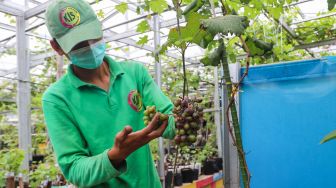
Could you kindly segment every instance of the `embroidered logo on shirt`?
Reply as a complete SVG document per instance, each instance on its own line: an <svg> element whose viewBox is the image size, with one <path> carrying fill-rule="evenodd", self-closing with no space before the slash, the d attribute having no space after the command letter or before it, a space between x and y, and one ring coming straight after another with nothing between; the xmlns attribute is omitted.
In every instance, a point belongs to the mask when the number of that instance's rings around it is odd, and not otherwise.
<svg viewBox="0 0 336 188"><path fill-rule="evenodd" d="M134 110L138 112L140 112L143 106L142 100L140 95L138 91L136 90L132 90L128 95L128 103L131 107Z"/></svg>
<svg viewBox="0 0 336 188"><path fill-rule="evenodd" d="M75 8L69 7L65 7L67 8L62 9L59 15L59 19L60 19L62 25L67 28L72 28L79 24L80 22L80 14Z"/></svg>

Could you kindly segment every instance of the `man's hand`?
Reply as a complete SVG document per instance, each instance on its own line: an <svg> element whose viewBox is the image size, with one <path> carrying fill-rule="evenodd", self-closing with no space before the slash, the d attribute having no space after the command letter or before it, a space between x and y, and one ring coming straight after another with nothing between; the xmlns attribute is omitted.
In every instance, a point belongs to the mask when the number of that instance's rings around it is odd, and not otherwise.
<svg viewBox="0 0 336 188"><path fill-rule="evenodd" d="M114 167L118 168L120 165L127 157L129 155L133 152L139 148L143 146L152 140L161 136L165 130L168 124L168 120L164 121L161 125L157 125L159 121L160 116L157 112L153 119L144 129L134 132L130 126L126 126L122 131L117 134L115 140L113 148L108 152L108 155L110 160Z"/></svg>

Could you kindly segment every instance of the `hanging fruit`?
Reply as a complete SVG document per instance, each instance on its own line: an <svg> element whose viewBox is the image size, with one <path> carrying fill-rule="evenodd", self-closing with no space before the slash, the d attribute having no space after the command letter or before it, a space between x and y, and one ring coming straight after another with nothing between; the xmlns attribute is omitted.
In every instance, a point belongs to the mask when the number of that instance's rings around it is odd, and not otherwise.
<svg viewBox="0 0 336 188"><path fill-rule="evenodd" d="M204 120L203 117L203 108L199 105L202 101L202 99L198 98L191 99L187 97L183 97L185 98L180 98L175 101L174 104L175 107L173 112L175 117L176 126L177 132L176 130L175 143L178 145L190 145L197 141L197 133L198 131L202 126Z"/></svg>

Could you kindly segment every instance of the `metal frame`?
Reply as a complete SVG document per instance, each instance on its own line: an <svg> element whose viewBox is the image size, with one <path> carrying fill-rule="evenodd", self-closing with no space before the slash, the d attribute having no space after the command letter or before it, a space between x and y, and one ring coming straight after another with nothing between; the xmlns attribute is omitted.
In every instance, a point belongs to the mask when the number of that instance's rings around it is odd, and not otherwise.
<svg viewBox="0 0 336 188"><path fill-rule="evenodd" d="M19 79L17 88L18 88L17 104L18 108L19 120L18 130L19 136L19 148L25 151L25 156L22 167L23 169L28 170L29 168L29 161L31 158L31 153L29 152L31 147L31 121L30 123L31 117L31 90L29 81L30 79L30 70L29 63L30 65L29 56L29 50L27 49L28 43L25 33L25 20L22 14L21 16L17 16L17 49L18 75L18 79Z"/></svg>
<svg viewBox="0 0 336 188"><path fill-rule="evenodd" d="M5 1L1 1L0 4L0 12L2 12L15 16L22 16L24 14L24 10L17 7L20 7L15 5L13 6L12 2L13 3L12 1L10 5L9 2Z"/></svg>
<svg viewBox="0 0 336 188"><path fill-rule="evenodd" d="M296 46L295 45L295 50L300 49L306 49L318 47L322 46L331 45L336 45L336 38L332 39L330 39L317 42L315 42L308 44L304 44Z"/></svg>
<svg viewBox="0 0 336 188"><path fill-rule="evenodd" d="M315 18L306 19L299 21L291 23L294 25L302 23L311 21L320 19L329 17L334 16L336 15L335 11L334 13L331 13L315 17Z"/></svg>
<svg viewBox="0 0 336 188"><path fill-rule="evenodd" d="M2 0L0 3L0 12L15 16L17 21L16 26L17 27L0 22L0 28L16 33L0 41L0 53L6 48L12 48L16 45L7 43L16 36L17 60L18 64L17 68L5 71L0 69L0 76L5 76L17 73L18 85L18 95L17 99L19 119L19 148L29 151L31 145L30 122L30 85L28 81L30 77L29 70L34 67L45 63L45 58L51 57L57 55L53 52L47 52L43 54L35 55L30 56L28 48L28 37L36 37L42 39L49 40L50 38L33 33L32 30L44 25L44 22L26 28L26 20L33 18L44 19L43 13L50 2L42 3L36 0L30 0L28 1L38 6L27 10L28 0L25 0L25 6L19 5L11 0ZM160 29L169 28L176 25L176 19L164 20L154 14L147 14L125 22L104 28L106 41L109 42L116 41L127 46L132 46L139 49L148 51L157 56L157 48L160 43L160 38L164 37L160 34ZM240 181L232 179L239 172L231 165L237 163L237 156L231 153L235 151L232 147L232 142L228 137L228 133L225 128L225 116L223 113L227 104L223 100L227 98L223 84L220 87L218 77L218 69L215 69L214 77L215 79L215 91L214 95L215 109L215 122L218 126L216 131L221 133L217 135L218 139L219 150L222 156L227 159L224 164L225 170L225 179L226 187L239 187L229 183L233 181ZM136 44L136 41L130 38L141 34L133 30L122 33L116 33L111 29L141 20L145 19L150 15L153 17L153 28L150 32L154 32L154 47L148 45L140 46ZM320 46L336 44L336 39L329 39L331 40L322 41L306 44L298 40L300 45L295 47L295 49L305 49L312 55L314 54L308 49ZM161 86L161 63L160 58L156 58L155 69L155 77L158 85ZM297 40L297 35L289 25L281 19L276 22L283 27L291 37ZM293 25L305 22L336 15L336 13L329 14L310 19L305 19L292 23ZM200 62L195 58L187 58L188 67L200 66ZM106 22L119 13L115 11L110 11L102 21L102 23ZM181 56L169 50L165 55L175 59L181 59ZM161 159L159 167L160 178L164 181L163 161ZM160 138L159 143L160 158L164 159L163 146L163 142ZM287 8L311 1L314 0L304 0L287 5ZM26 152L23 168L28 169L29 152ZM136 12L136 5L130 5L129 8L130 11ZM121 3L121 0L110 0L114 3ZM247 56L243 54L238 58L244 58ZM220 100L222 100L222 107L218 105ZM179 21L184 24L184 18ZM97 3L95 0L89 4ZM58 58L61 62L63 61L59 56Z"/></svg>
<svg viewBox="0 0 336 188"><path fill-rule="evenodd" d="M159 153L159 162L158 169L159 175L162 185L163 188L165 188L165 182L164 163L164 152L163 139L161 136L159 139L158 137ZM158 15L154 15L153 23L154 27L154 51L158 51L157 50L160 46L160 19ZM157 85L161 88L162 85L161 80L161 63L160 58L158 53L155 53L155 78Z"/></svg>

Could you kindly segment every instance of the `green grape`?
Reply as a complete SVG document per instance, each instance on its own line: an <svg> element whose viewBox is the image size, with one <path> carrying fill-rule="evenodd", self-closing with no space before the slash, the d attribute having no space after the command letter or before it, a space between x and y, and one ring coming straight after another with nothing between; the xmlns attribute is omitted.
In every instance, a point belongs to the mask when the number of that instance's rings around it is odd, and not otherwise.
<svg viewBox="0 0 336 188"><path fill-rule="evenodd" d="M148 126L149 123L152 122L153 119L157 112L159 115L159 120L157 124L157 126L159 126L165 121L169 119L169 116L156 111L156 107L154 106L147 106L145 112L144 110L144 115L143 120L145 125Z"/></svg>

